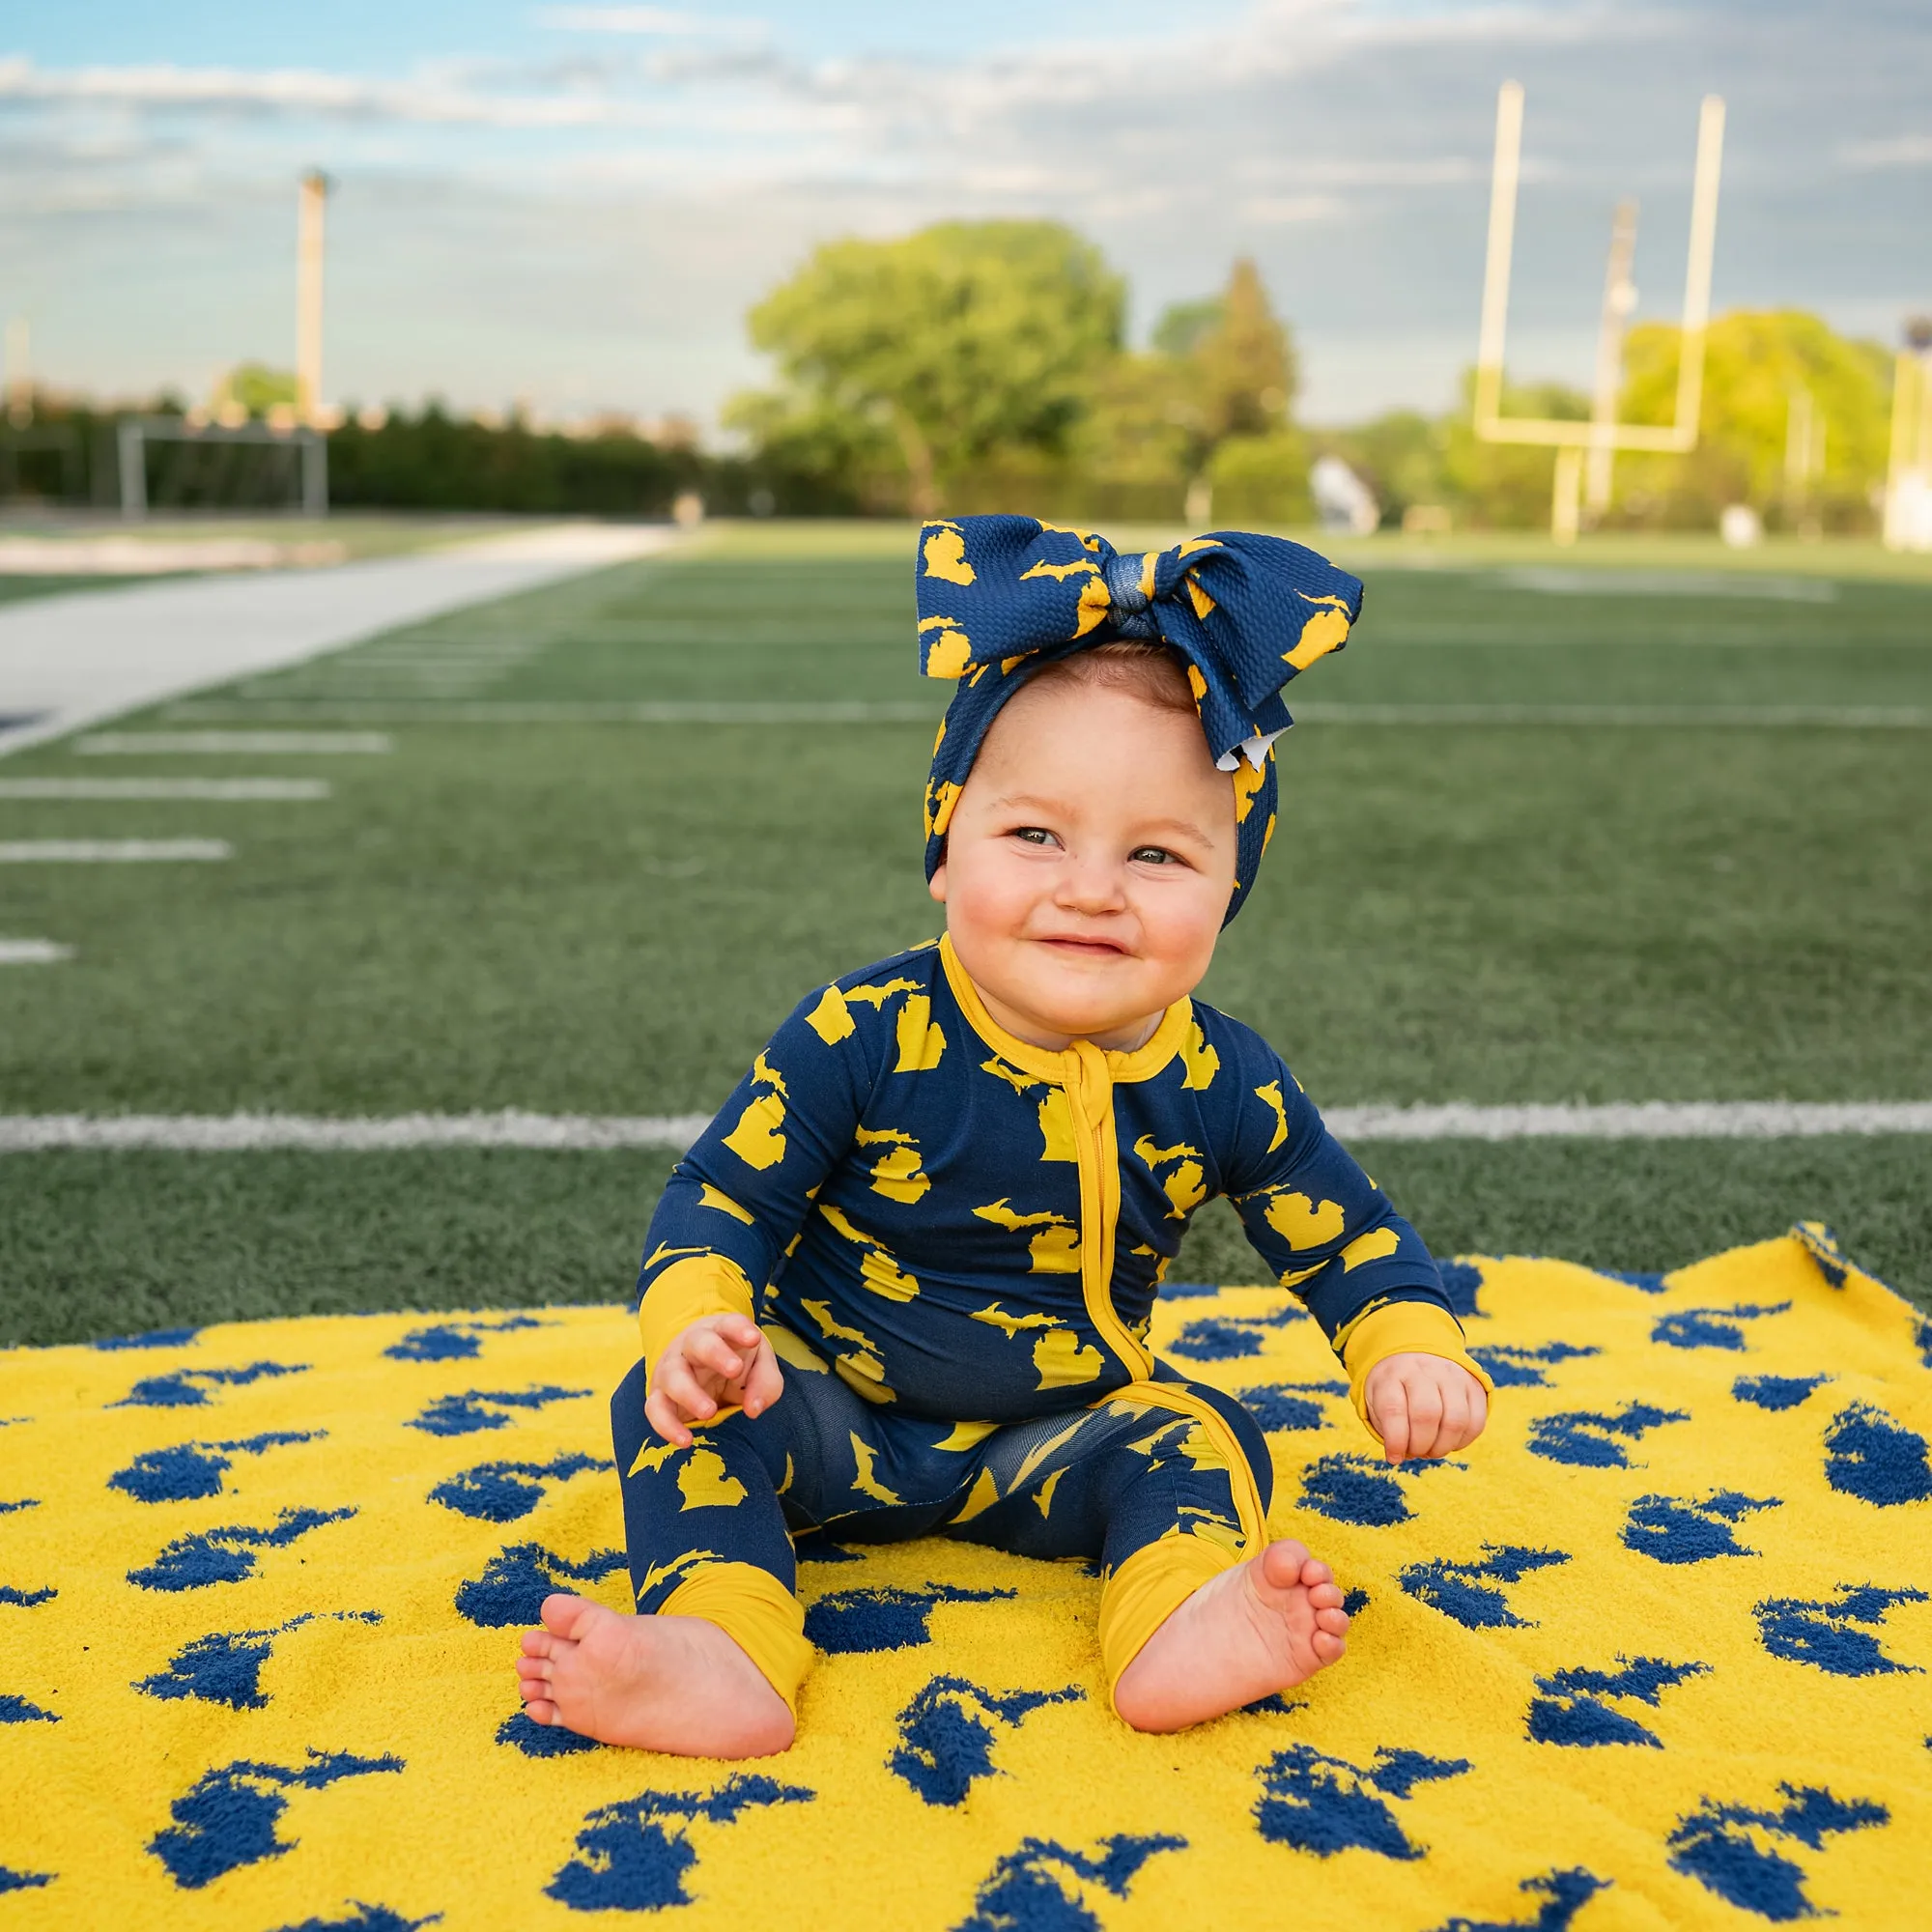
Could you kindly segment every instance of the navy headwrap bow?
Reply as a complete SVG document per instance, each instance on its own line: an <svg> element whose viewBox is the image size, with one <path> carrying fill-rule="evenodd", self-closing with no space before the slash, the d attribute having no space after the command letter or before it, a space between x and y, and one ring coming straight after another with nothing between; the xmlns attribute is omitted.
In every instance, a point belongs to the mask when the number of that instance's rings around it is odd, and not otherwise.
<svg viewBox="0 0 1932 1932"><path fill-rule="evenodd" d="M993 718L1034 668L1096 644L1124 639L1165 642L1183 655L1209 751L1234 780L1237 819L1236 882L1226 919L1243 905L1275 823L1277 788L1271 744L1293 722L1279 693L1313 661L1343 646L1362 606L1363 584L1303 546L1265 535L1224 531L1194 537L1161 553L1122 554L1099 536L1011 514L937 520L923 526L916 578L922 671L958 681L935 747L925 804L927 875L939 867L952 811Z"/></svg>

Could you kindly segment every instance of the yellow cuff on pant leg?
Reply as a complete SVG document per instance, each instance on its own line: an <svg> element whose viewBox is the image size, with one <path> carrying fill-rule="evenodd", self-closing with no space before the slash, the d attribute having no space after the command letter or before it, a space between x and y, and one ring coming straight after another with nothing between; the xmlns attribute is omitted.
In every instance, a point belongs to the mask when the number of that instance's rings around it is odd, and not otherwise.
<svg viewBox="0 0 1932 1932"><path fill-rule="evenodd" d="M1099 1640L1110 1707L1119 1679L1158 1629L1202 1584L1244 1559L1235 1551L1197 1536L1166 1536L1133 1553L1109 1577L1103 1587L1099 1617Z"/></svg>
<svg viewBox="0 0 1932 1932"><path fill-rule="evenodd" d="M656 1614L702 1617L718 1626L743 1649L796 1717L798 1691L816 1655L803 1634L804 1611L799 1600L767 1572L745 1563L713 1563L696 1568L663 1604Z"/></svg>

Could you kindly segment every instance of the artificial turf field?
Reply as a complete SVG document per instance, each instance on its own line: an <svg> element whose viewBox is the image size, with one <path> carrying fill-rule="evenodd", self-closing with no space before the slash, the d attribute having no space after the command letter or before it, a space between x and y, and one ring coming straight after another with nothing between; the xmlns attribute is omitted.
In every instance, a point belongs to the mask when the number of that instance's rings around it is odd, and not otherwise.
<svg viewBox="0 0 1932 1932"><path fill-rule="evenodd" d="M815 983L938 929L920 873L919 792L944 691L915 676L908 530L791 526L716 532L685 551L437 620L124 724L126 728L355 724L392 733L388 755L85 758L56 744L6 760L4 776L323 776L326 803L0 801L0 839L221 837L237 846L226 865L0 867L0 932L71 944L71 963L0 970L0 1113L696 1113L717 1105L785 1009ZM1254 901L1227 934L1205 994L1268 1033L1319 1102L1926 1099L1932 1089L1932 582L1925 572L1822 548L1740 569L1704 551L1515 548L1416 552L1390 540L1347 554L1371 586L1354 642L1291 690L1308 720L1282 747L1282 824ZM0 1155L0 1341L52 1342L269 1313L620 1298L669 1154L425 1150L392 1153L34 1152ZM1845 1136L1803 1141L1363 1144L1358 1151L1438 1252L1547 1252L1629 1270L1667 1267L1808 1216L1829 1220L1861 1262L1932 1305L1932 1139ZM1256 1268L1221 1209L1203 1213L1176 1278L1251 1280ZM1426 722L1435 706L1529 707L1520 723ZM809 710L857 701L876 714L854 723ZM1820 707L1874 722L1819 724Z"/></svg>

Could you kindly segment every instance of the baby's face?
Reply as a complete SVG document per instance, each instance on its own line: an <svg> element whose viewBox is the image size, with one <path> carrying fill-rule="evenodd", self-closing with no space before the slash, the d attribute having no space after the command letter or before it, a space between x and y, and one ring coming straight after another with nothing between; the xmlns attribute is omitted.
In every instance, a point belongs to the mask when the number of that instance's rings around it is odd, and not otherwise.
<svg viewBox="0 0 1932 1932"><path fill-rule="evenodd" d="M1105 684L1059 680L1029 686L1006 704L990 728L949 823L946 860L930 881L955 949L996 1020L1022 1037L1057 1050L1077 1037L1110 1047L1137 1046L1162 1009L1196 987L1207 971L1236 881L1236 832L1233 784L1215 766L1197 720Z"/></svg>

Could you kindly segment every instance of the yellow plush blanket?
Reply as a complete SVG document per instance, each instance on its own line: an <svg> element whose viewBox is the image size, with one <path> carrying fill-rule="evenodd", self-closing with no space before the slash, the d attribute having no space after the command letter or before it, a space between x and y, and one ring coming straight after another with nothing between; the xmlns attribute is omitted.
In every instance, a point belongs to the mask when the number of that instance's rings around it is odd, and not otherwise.
<svg viewBox="0 0 1932 1932"><path fill-rule="evenodd" d="M511 1664L518 1634L554 1584L625 1603L617 1487L607 1462L606 1402L636 1346L631 1317L615 1309L280 1321L0 1358L0 1927L562 1927L654 1913L665 1926L1085 1932L1096 1926L1345 1924L1405 1931L1753 1925L1836 1912L1857 1928L1925 1924L1932 1883L1932 1325L1840 1257L1821 1230L1807 1229L1655 1279L1517 1257L1450 1265L1472 1341L1500 1384L1490 1435L1453 1464L1388 1470L1374 1461L1317 1330L1266 1289L1176 1295L1159 1316L1162 1350L1249 1399L1268 1430L1278 1468L1275 1519L1334 1563L1357 1612L1347 1662L1267 1705L1173 1739L1134 1736L1108 1714L1098 1680L1094 1576L933 1541L803 1565L818 1664L789 1756L743 1768L595 1747L520 1718Z"/></svg>

